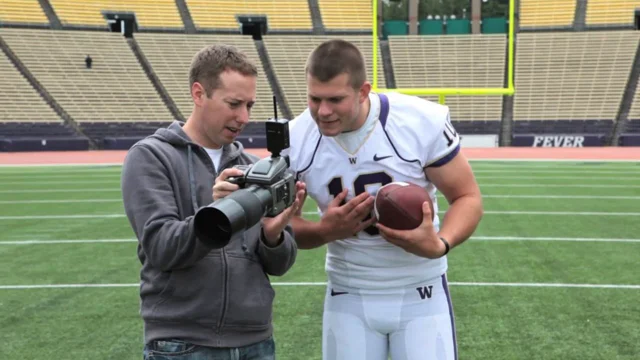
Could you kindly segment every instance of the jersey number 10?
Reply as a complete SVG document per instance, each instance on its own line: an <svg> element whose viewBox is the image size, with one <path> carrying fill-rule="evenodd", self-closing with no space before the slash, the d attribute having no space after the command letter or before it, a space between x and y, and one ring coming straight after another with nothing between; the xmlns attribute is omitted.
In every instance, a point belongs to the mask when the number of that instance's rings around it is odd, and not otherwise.
<svg viewBox="0 0 640 360"><path fill-rule="evenodd" d="M366 191L366 187L370 185L380 184L381 187L389 183L393 182L393 178L385 172L376 172L374 173L370 173L362 174L356 177L353 183L353 188L355 196L357 196ZM337 176L330 181L328 185L328 191L334 198L343 191L343 177ZM379 234L378 230L375 226L371 226L363 230L368 234L374 236ZM363 220L365 221L371 218L371 213ZM343 201L341 205L344 205L346 201Z"/></svg>

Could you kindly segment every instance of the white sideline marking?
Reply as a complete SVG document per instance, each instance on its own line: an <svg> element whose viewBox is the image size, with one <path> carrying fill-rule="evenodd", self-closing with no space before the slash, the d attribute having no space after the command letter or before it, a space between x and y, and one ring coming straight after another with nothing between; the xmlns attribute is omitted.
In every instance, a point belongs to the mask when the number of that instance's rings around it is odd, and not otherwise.
<svg viewBox="0 0 640 360"><path fill-rule="evenodd" d="M548 241L571 242L610 242L633 243L640 243L640 239L620 238L582 238L560 237L528 237L506 236L473 236L468 240L473 241ZM66 244L102 243L137 243L137 239L133 238L129 238L127 239L85 239L71 240L67 239L59 240L10 240L4 241L0 240L0 245L13 245Z"/></svg>
<svg viewBox="0 0 640 360"><path fill-rule="evenodd" d="M84 219L88 218L92 219L105 218L116 218L125 217L125 214L79 214L75 215L47 215L21 216L0 216L0 220L31 220L42 219L40 220L49 219Z"/></svg>
<svg viewBox="0 0 640 360"><path fill-rule="evenodd" d="M523 176L501 175L484 175L478 174L476 177L477 180L548 180L574 180L583 178L590 181L637 181L640 177L640 171L637 175L631 176L618 176L614 177L592 176L585 177L586 173L580 173L573 176ZM530 172L524 169L519 172ZM42 184L47 184L47 182L43 182ZM87 181L82 183L88 183Z"/></svg>
<svg viewBox="0 0 640 360"><path fill-rule="evenodd" d="M49 164L45 163L39 164L0 164L0 167L5 167L9 168L14 167L66 167L64 166L73 167L80 167L84 166L99 167L122 166L122 162L116 163L71 163Z"/></svg>
<svg viewBox="0 0 640 360"><path fill-rule="evenodd" d="M543 211L484 211L484 215L557 215L580 216L640 216L640 212L565 212ZM63 219L81 219L118 218L125 217L125 214L76 214L74 215L45 215L23 216L0 216L0 220L30 220ZM319 213L311 211L305 211L302 215L319 215ZM439 211L438 214L443 214L447 211Z"/></svg>
<svg viewBox="0 0 640 360"><path fill-rule="evenodd" d="M528 187L526 188L541 187L545 188L548 187L573 188L640 188L640 185L617 185L613 184L609 185L601 184L543 184L539 183L529 184L524 184L520 183L516 184L495 184L491 183L487 184L480 183L479 185L482 189L482 187Z"/></svg>
<svg viewBox="0 0 640 360"><path fill-rule="evenodd" d="M76 188L71 189L30 189L24 190L26 189L14 190L1 190L0 193L51 193L68 192L72 193L89 192L119 192L122 190L119 188L81 188L83 189Z"/></svg>
<svg viewBox="0 0 640 360"><path fill-rule="evenodd" d="M562 163L567 162L581 163L584 162L611 163L633 163L640 162L640 159L600 159L596 158L592 159L555 159L533 158L529 159L507 158L503 159L481 158L476 158L468 160L471 162L512 162L547 162L551 163L558 162Z"/></svg>
<svg viewBox="0 0 640 360"><path fill-rule="evenodd" d="M578 242L610 242L633 243L640 243L640 239L610 238L582 238L560 237L528 237L506 236L473 236L468 240L473 241L555 241Z"/></svg>
<svg viewBox="0 0 640 360"><path fill-rule="evenodd" d="M640 216L640 212L573 212L551 211L484 211L484 214L495 215L554 215L587 216ZM305 211L302 215L321 215L317 212L309 211ZM446 213L446 211L440 211L437 213L442 214Z"/></svg>
<svg viewBox="0 0 640 360"><path fill-rule="evenodd" d="M0 187L7 186L15 186L38 185L42 186L47 185L89 185L108 184L119 183L121 178L117 177L112 179L105 179L93 180L89 179L85 180L71 180L67 181L59 180L53 181L49 180L39 181L0 181ZM533 176L491 175L485 176L480 174L476 176L477 180L535 180L541 179L548 180L572 180L584 178L587 173L577 173L576 171L575 176ZM637 181L640 176L640 172L637 172L635 176L618 176L616 177L590 176L584 180L592 181ZM527 172L532 172L528 170L522 170L518 173ZM475 171L476 175L477 174L483 171Z"/></svg>
<svg viewBox="0 0 640 360"><path fill-rule="evenodd" d="M600 159L596 158L590 159L555 159L533 158L526 159L512 158L499 159L493 158L474 158L468 160L471 162L494 162L498 163L505 162L546 162L551 163L558 162L562 163L569 162L579 163L586 162L609 163L633 163L640 162L640 159ZM0 167L5 167L9 168L14 167L62 167L66 166L71 167L75 167L90 166L94 167L103 166L122 166L122 162L115 162L113 163L71 163L49 164L45 163L37 164L0 164Z"/></svg>
<svg viewBox="0 0 640 360"><path fill-rule="evenodd" d="M557 283L513 283L491 282L448 282L452 286L478 286L501 287L543 287L566 288L596 288L601 289L605 288L610 289L640 289L640 285L612 284L579 284ZM0 290L35 289L66 288L103 288L126 287L140 287L139 283L124 283L122 284L48 284L26 285L0 285ZM271 282L275 286L326 286L327 282Z"/></svg>
<svg viewBox="0 0 640 360"><path fill-rule="evenodd" d="M0 204L58 204L63 203L61 204L70 203L99 203L118 202L122 202L122 199L70 199L66 200L14 200L0 201Z"/></svg>
<svg viewBox="0 0 640 360"><path fill-rule="evenodd" d="M620 196L598 195L482 195L483 198L524 198L547 199L612 199L623 200L627 199L632 200L636 200L640 199L640 196Z"/></svg>
<svg viewBox="0 0 640 360"><path fill-rule="evenodd" d="M625 196L593 195L516 195L499 194L495 195L483 195L483 198L499 198L514 199L523 198L546 199L605 199L628 200L640 200L640 196ZM119 198L113 199L74 199L62 200L58 199L52 200L12 200L0 201L0 204L43 204L88 203L101 203L122 202L123 200Z"/></svg>
<svg viewBox="0 0 640 360"><path fill-rule="evenodd" d="M49 244L67 244L80 243L78 244L87 243L120 243L137 242L137 239L131 238L127 239L90 239L68 240L27 240L5 241L0 241L0 245L26 245Z"/></svg>
<svg viewBox="0 0 640 360"><path fill-rule="evenodd" d="M120 177L107 180L103 179L99 180L87 180L53 181L49 180L41 181L0 181L0 186L10 186L33 185L76 185L99 184L111 184L120 182ZM495 178L500 178L499 176ZM628 179L633 179L632 177Z"/></svg>
<svg viewBox="0 0 640 360"><path fill-rule="evenodd" d="M640 174L640 169L632 169L610 170L588 170L582 169L576 170L565 168L561 170L546 170L546 168L540 169L531 168L515 169L510 168L506 169L473 169L474 174L489 174L516 173L521 174L525 171L531 174L552 174L575 175L611 174L615 175L628 174ZM601 177L601 179L611 179L608 177ZM519 178L517 177L505 177L508 178ZM576 177L566 177L572 179ZM552 177L544 177L548 179Z"/></svg>
<svg viewBox="0 0 640 360"><path fill-rule="evenodd" d="M498 184L490 183L486 184L480 183L480 187L500 187L504 188L511 187L520 187L533 188L538 187L549 188L553 187L568 188L640 188L640 185L635 185L631 184L623 185L609 184L611 185L599 184L542 184L538 183L530 184L524 184L520 183L516 184ZM73 188L71 189L29 189L7 190L0 190L0 193L53 193L68 192L72 193L87 192L120 192L121 188Z"/></svg>

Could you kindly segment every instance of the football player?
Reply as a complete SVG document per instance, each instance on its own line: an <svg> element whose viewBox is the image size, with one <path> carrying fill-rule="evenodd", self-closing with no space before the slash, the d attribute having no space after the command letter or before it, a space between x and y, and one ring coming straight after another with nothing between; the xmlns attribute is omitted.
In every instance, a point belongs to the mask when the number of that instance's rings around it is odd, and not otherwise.
<svg viewBox="0 0 640 360"><path fill-rule="evenodd" d="M290 166L306 185L307 195L317 202L321 217L319 221L304 220L301 213L291 221L299 248L309 249L327 245L326 271L328 278L324 308L322 350L324 360L387 360L389 355L394 360L458 359L453 309L447 283L447 253L471 236L481 219L483 212L481 194L467 159L460 151L460 138L451 123L448 107L416 97L397 93L373 93L367 79L364 59L359 49L352 43L342 40L330 40L319 45L309 56L306 67L308 108L290 122ZM423 223L414 230L397 231L377 223L372 213L376 191L382 186L394 181L411 182L427 189L434 203L435 220L426 201L423 207ZM437 215L436 189L440 191L451 205L442 220Z"/></svg>

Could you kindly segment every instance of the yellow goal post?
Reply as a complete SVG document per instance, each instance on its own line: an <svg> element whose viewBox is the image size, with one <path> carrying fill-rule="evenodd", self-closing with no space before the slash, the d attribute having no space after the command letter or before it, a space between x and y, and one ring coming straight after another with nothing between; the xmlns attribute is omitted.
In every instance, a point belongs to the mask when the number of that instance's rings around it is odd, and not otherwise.
<svg viewBox="0 0 640 360"><path fill-rule="evenodd" d="M378 65L379 61L378 56L379 43L378 26L378 0L372 0L372 7L373 55L373 76L372 89L377 92L398 92L410 95L438 95L440 104L444 104L446 96L456 95L459 96L473 96L492 95L496 96L511 95L515 94L514 81L514 48L515 0L509 0L508 40L507 79L508 86L505 88L392 88L378 88Z"/></svg>

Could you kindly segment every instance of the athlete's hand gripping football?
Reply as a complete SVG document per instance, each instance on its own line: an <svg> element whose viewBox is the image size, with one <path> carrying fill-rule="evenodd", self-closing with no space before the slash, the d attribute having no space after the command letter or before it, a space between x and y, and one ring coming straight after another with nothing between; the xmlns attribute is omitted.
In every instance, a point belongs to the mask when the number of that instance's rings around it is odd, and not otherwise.
<svg viewBox="0 0 640 360"><path fill-rule="evenodd" d="M368 193L364 192L357 196L342 204L348 194L348 190L344 189L341 193L336 196L329 204L320 221L320 225L323 230L323 235L328 241L332 241L351 237L374 223L376 219L372 216L370 219L366 219L371 213L374 203L374 197Z"/></svg>
<svg viewBox="0 0 640 360"><path fill-rule="evenodd" d="M387 227L377 222L375 226L379 229L381 236L391 243L402 248L406 251L415 255L432 259L441 257L446 251L446 245L440 239L432 221L432 212L429 203L425 201L422 206L423 217L423 221L417 228L410 230L398 230Z"/></svg>

